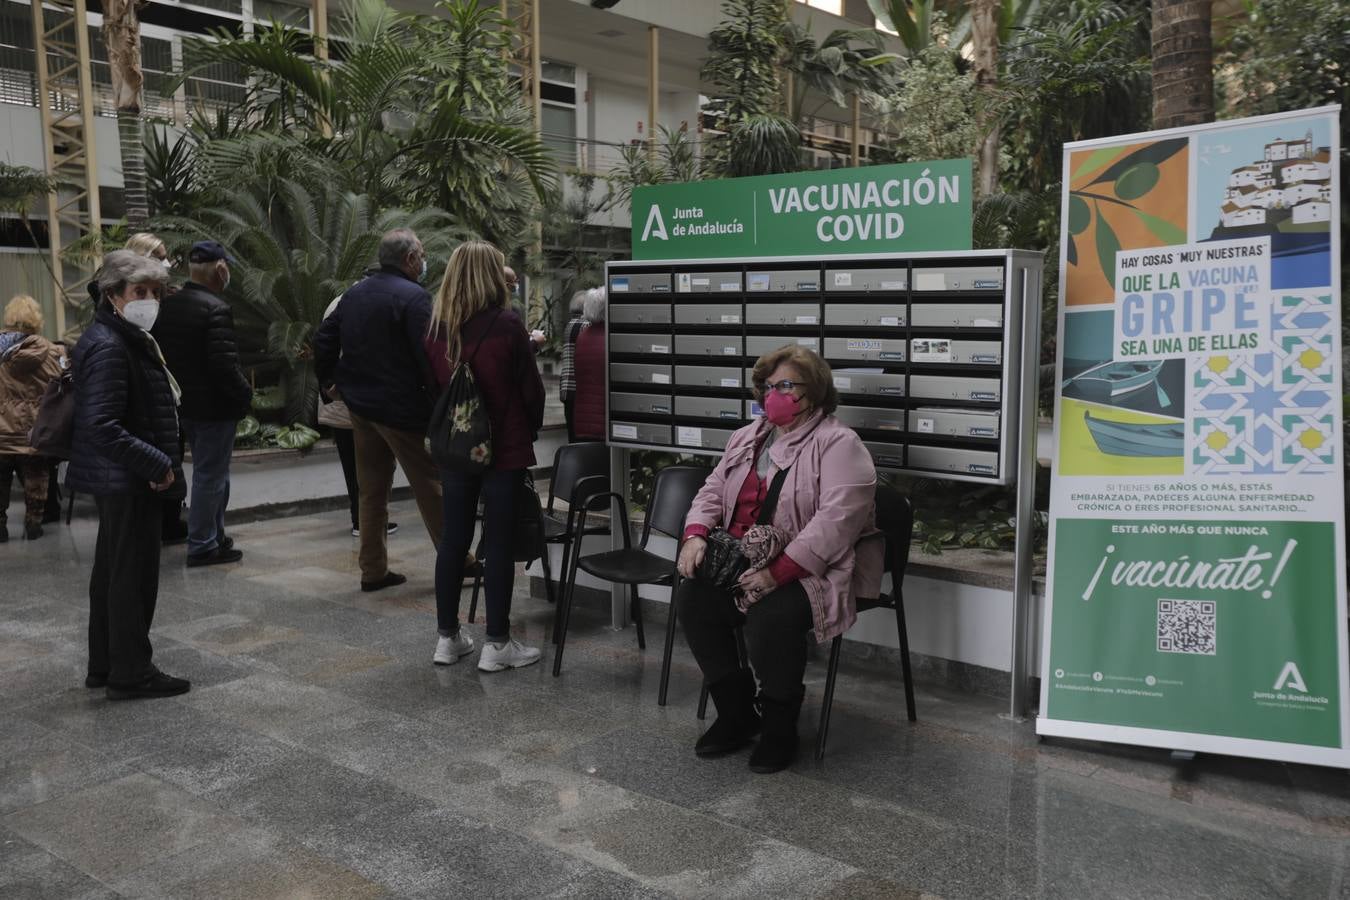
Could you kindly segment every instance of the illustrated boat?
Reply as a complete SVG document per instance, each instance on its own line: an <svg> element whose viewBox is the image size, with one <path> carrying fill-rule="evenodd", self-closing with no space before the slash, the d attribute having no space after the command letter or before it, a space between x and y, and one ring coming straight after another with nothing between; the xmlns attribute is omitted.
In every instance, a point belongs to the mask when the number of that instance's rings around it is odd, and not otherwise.
<svg viewBox="0 0 1350 900"><path fill-rule="evenodd" d="M1164 360L1132 361L1107 362L1093 367L1066 381L1065 386L1074 384L1093 396L1115 398L1132 394L1154 385L1163 366Z"/></svg>
<svg viewBox="0 0 1350 900"><path fill-rule="evenodd" d="M1090 412L1084 412L1085 423L1100 452L1109 455L1135 457L1159 457L1182 456L1184 452L1185 432L1183 423L1169 424L1149 424L1120 422L1093 417Z"/></svg>

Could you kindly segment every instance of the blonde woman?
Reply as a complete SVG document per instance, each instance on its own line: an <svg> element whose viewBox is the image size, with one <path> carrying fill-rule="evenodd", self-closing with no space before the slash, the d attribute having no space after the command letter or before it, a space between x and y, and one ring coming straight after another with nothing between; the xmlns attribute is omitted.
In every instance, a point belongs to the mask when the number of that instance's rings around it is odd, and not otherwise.
<svg viewBox="0 0 1350 900"><path fill-rule="evenodd" d="M19 473L23 483L25 499L24 534L30 541L43 535L42 521L48 495L50 459L37 455L29 445L29 433L36 419L39 404L49 382L60 375L65 359L64 350L41 335L43 317L39 305L31 296L17 295L5 306L3 328L0 332L0 542L8 541L7 511L14 472Z"/></svg>
<svg viewBox="0 0 1350 900"><path fill-rule="evenodd" d="M472 651L474 642L460 631L459 604L465 556L472 540L479 497L484 498L484 567L487 631L477 668L488 673L537 663L542 653L511 638L509 618L514 576L512 524L516 493L521 487L525 471L536 462L532 446L543 421L544 391L523 319L511 309L502 253L490 243L472 240L455 249L436 296L425 348L438 385L445 388L456 365L464 361L471 369L492 426L492 468L480 476L441 469L444 524L436 565L438 641L432 662L446 666Z"/></svg>

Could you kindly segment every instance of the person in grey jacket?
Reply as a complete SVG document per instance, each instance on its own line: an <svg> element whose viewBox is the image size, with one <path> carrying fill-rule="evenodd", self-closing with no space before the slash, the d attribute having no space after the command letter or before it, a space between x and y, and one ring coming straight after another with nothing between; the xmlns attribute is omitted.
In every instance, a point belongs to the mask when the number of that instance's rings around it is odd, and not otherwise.
<svg viewBox="0 0 1350 900"><path fill-rule="evenodd" d="M149 633L157 602L162 498L183 491L174 469L181 463L178 436L178 388L150 331L158 315L160 294L168 274L160 263L124 250L109 252L96 278L100 297L93 322L72 352L75 393L74 429L68 483L72 489L94 496L99 514L99 529L90 584L89 659L86 687L105 687L108 698L116 700L172 696L189 691L190 682L161 673L153 664Z"/></svg>

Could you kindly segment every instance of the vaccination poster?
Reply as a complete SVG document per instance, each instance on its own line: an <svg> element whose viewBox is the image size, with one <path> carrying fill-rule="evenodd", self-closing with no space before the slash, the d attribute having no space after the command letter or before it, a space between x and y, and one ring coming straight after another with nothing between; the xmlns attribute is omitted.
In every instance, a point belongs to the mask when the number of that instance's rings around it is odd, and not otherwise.
<svg viewBox="0 0 1350 900"><path fill-rule="evenodd" d="M1037 733L1343 767L1350 766L1340 294L1339 106L1065 145L1050 532Z"/></svg>

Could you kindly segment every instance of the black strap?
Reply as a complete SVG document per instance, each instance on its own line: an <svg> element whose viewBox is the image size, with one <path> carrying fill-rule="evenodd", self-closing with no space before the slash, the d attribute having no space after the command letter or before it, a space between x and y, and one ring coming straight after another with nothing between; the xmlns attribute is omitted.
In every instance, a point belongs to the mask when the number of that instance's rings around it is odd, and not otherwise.
<svg viewBox="0 0 1350 900"><path fill-rule="evenodd" d="M785 468L778 471L772 481L755 523L757 525L767 525L772 524L772 519L775 512L779 497L789 469Z"/></svg>

